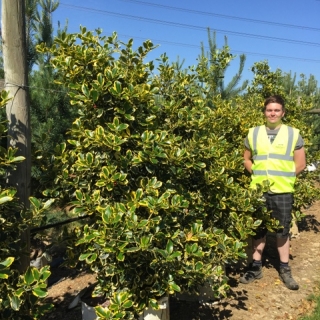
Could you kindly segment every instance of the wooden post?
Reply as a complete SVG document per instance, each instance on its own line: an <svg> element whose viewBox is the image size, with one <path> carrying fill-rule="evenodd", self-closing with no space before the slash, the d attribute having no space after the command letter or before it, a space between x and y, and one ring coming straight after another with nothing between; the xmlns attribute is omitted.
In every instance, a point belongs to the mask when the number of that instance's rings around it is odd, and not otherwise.
<svg viewBox="0 0 320 320"><path fill-rule="evenodd" d="M17 196L24 208L29 208L29 203L31 176L31 144L28 87L28 72L26 54L25 6L25 0L2 0L2 30L3 60L5 81L5 85L4 89L9 92L11 99L6 108L8 123L8 145L18 149L16 156L22 156L26 159L18 164L16 170L8 171L8 185L14 187L17 191ZM22 255L20 259L22 273L30 265L30 233L27 229L23 234L21 239L21 243L26 245L26 255Z"/></svg>

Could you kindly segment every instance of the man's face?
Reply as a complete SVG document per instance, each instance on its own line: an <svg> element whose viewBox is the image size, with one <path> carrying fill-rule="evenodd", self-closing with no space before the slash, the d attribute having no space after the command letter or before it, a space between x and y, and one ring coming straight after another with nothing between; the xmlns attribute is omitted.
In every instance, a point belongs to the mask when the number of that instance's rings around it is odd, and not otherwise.
<svg viewBox="0 0 320 320"><path fill-rule="evenodd" d="M280 124L281 122L281 120L285 113L283 110L282 105L278 103L270 103L266 106L264 114L266 118L267 124L274 126L276 126Z"/></svg>

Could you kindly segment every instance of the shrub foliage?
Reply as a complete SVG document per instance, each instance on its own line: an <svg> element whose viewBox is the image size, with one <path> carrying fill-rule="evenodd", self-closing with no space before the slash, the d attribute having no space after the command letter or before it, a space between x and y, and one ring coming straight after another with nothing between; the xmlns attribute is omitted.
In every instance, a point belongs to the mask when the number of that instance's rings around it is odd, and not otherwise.
<svg viewBox="0 0 320 320"><path fill-rule="evenodd" d="M68 141L59 145L56 149L54 168L50 168L55 175L55 185L46 192L72 204L79 215L92 214L91 222L74 231L75 247L70 247L70 256L86 262L97 275L98 283L94 294L103 294L112 302L108 308L97 307L96 311L101 318L109 319L120 318L131 319L149 305L157 307L157 299L163 295L183 291L194 291L210 277L213 290L217 297L226 294L228 287L223 271L224 264L245 256L243 242L264 219L271 230L275 224L265 210L255 211L262 204L261 195L264 185L256 191L248 190L249 177L244 172L242 163L243 141L248 129L262 120L260 107L264 96L259 92L254 92L248 97L237 98L233 102L222 100L219 96L207 98L215 84L207 81L211 71L203 67L207 61L201 61L187 72L177 70L165 54L159 57L156 68L153 61L146 62L148 53L156 47L148 40L134 50L132 39L127 43L120 42L115 33L109 37L102 37L100 29L93 33L82 28L79 34L62 34L51 49L40 45L39 50L53 55L52 63L61 76L61 82L69 91L71 104L78 108L80 114L70 129ZM216 64L209 67L223 70L232 58L227 47L215 53ZM248 116L248 106L252 109Z"/></svg>
<svg viewBox="0 0 320 320"><path fill-rule="evenodd" d="M30 210L24 210L16 196L16 190L6 186L6 176L8 169L14 170L16 163L25 160L20 156L16 156L16 149L9 147L8 149L2 146L0 148L0 262L0 319L37 319L50 309L50 305L46 304L38 305L39 299L44 298L47 294L46 288L47 286L46 282L50 274L48 265L39 270L30 266L24 273L21 273L19 265L19 258L24 255L29 255L26 244L21 241L21 236L24 231L34 225L36 221L40 222L45 209L50 205L50 200L45 204L34 198L30 198L32 205ZM5 120L1 118L0 125L0 137L2 141L6 138L7 125ZM0 98L0 106L3 112L4 105L9 101L9 97L8 92L2 90Z"/></svg>

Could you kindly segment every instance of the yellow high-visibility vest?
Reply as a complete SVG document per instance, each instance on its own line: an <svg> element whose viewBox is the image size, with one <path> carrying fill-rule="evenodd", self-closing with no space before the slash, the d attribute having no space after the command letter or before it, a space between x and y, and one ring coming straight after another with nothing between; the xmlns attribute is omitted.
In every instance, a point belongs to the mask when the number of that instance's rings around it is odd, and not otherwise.
<svg viewBox="0 0 320 320"><path fill-rule="evenodd" d="M277 135L272 144L270 142L268 138L265 125L256 127L249 130L248 138L252 153L252 158L253 162L252 167L252 179L250 187L255 188L257 184L262 184L263 181L268 180L270 184L270 191L274 193L288 193L294 191L294 185L296 178L296 170L293 157L295 148L299 135L299 130L282 124Z"/></svg>

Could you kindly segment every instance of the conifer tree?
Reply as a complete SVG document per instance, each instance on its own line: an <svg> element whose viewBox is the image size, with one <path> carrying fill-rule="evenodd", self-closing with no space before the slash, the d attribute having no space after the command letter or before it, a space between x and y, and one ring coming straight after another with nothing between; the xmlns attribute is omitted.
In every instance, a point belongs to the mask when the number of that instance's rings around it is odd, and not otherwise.
<svg viewBox="0 0 320 320"><path fill-rule="evenodd" d="M222 99L229 99L239 94L245 90L248 84L248 80L246 80L239 86L246 59L245 53L239 56L240 59L238 72L232 77L231 81L227 85L225 82L225 75L227 70L230 65L230 62L223 67L225 68L215 68L213 67L219 63L215 59L218 48L216 40L216 32L210 33L210 29L208 29L208 35L209 51L207 52L205 47L203 43L201 43L201 53L199 57L199 61L207 61L202 65L209 70L211 74L209 78L211 83L212 83L211 88L210 96L220 95ZM224 38L225 42L222 49L229 53L229 49L227 39L227 37ZM232 55L230 54L233 60Z"/></svg>
<svg viewBox="0 0 320 320"><path fill-rule="evenodd" d="M31 100L32 145L33 163L32 169L33 187L34 193L40 186L40 180L43 185L48 178L47 165L50 160L50 156L57 144L65 140L67 130L70 128L76 112L74 108L70 108L69 99L64 89L55 82L59 80L59 76L54 70L50 63L51 56L48 52L47 54L37 54L36 64L38 68L32 71L30 76ZM34 39L34 45L43 43L50 47L52 45L54 37L54 28L52 22L52 14L58 7L60 1L52 0L38 0L40 8L35 14L33 23ZM61 31L59 23L56 35L67 31L67 25Z"/></svg>

